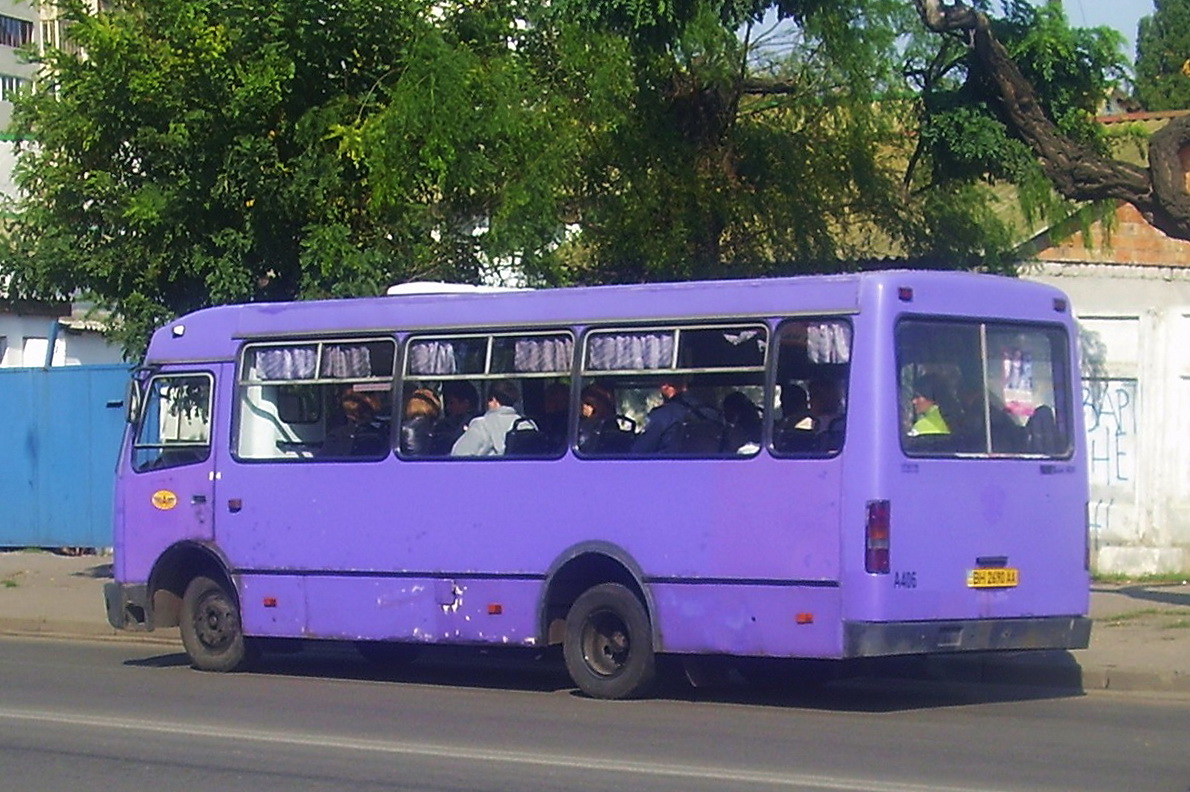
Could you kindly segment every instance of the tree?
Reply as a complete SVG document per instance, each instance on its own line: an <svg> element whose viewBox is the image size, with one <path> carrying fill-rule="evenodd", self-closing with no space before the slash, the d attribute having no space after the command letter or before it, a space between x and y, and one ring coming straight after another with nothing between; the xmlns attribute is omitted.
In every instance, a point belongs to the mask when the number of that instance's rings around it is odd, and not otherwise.
<svg viewBox="0 0 1190 792"><path fill-rule="evenodd" d="M1155 13L1141 19L1137 44L1136 78L1135 85L1137 97L1145 108L1153 111L1190 109L1190 3L1185 0L1155 0Z"/></svg>
<svg viewBox="0 0 1190 792"><path fill-rule="evenodd" d="M23 191L2 265L12 290L31 295L86 293L123 319L128 347L134 353L153 325L184 311L212 303L376 293L387 283L425 277L477 281L512 269L532 283L604 282L847 269L859 258L892 255L932 256L939 266L1008 269L1012 229L994 184L1011 184L1040 194L1047 181L1021 138L1008 135L978 47L915 25L915 7L900 0L695 0L689 3L486 0L463 3L408 0L129 0L93 16L69 0L70 35L86 54L47 53L44 89L18 101L16 129L27 138L16 177ZM1062 133L1094 147L1087 106L1114 68L1097 38L1077 38L1061 16L1020 1L996 29L1040 86L1035 94Z"/></svg>
<svg viewBox="0 0 1190 792"><path fill-rule="evenodd" d="M1173 120L1152 137L1149 148L1149 165L1147 169L1111 159L1094 147L1061 129L1045 111L1045 102L997 37L987 14L963 3L945 4L939 0L913 0L926 27L934 32L962 39L971 51L971 68L988 103L1015 138L1028 145L1056 190L1068 199L1079 201L1119 200L1130 203L1153 225L1173 238L1190 239L1190 198L1178 152L1190 143L1190 117Z"/></svg>
<svg viewBox="0 0 1190 792"><path fill-rule="evenodd" d="M479 153L497 134L466 122L503 123L484 110L518 107L524 96L496 97L498 91L520 89L498 58L482 58L464 34L474 15L435 23L431 3L370 0L131 0L94 15L72 0L62 8L74 48L47 52L41 89L17 102L15 130L24 138L16 178L23 191L5 260L10 292L43 295L85 293L123 319L122 337L134 355L154 325L200 306L237 301L377 293L388 283L420 276L474 281L482 264L468 238L472 197L483 187L490 192L492 159ZM378 165L354 157L358 125L395 102L424 126L413 153L390 167L393 173L416 175L396 196L368 179ZM380 129L407 143L411 129ZM437 124L450 112L452 125Z"/></svg>
<svg viewBox="0 0 1190 792"><path fill-rule="evenodd" d="M594 280L628 280L844 269L856 258L890 254L931 255L956 267L995 256L1007 246L1007 225L991 211L992 194L973 182L920 190L904 178L916 106L902 79L904 31L913 29L912 9L904 3L876 0L751 2L727 0L661 5L625 0L608 3L571 0L551 5L553 13L605 36L620 36L627 40L636 82L634 123L606 136L586 164L581 200L583 229L578 253L587 257L584 276ZM760 20L766 12L783 17L779 26ZM952 211L922 211L929 204Z"/></svg>

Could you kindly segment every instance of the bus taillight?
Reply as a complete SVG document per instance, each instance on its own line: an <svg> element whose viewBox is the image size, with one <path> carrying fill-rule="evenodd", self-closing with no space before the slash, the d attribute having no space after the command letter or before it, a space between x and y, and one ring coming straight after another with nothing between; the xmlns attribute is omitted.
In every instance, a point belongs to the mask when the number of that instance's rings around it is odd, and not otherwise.
<svg viewBox="0 0 1190 792"><path fill-rule="evenodd" d="M890 570L890 505L887 499L867 502L867 512L865 546L865 572L876 574L887 574Z"/></svg>

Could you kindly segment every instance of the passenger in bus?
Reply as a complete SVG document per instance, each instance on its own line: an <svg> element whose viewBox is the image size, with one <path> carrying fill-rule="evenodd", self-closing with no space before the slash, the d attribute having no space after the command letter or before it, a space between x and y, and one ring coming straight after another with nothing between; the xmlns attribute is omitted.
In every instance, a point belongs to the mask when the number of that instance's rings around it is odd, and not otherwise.
<svg viewBox="0 0 1190 792"><path fill-rule="evenodd" d="M812 418L815 433L820 434L830 430L832 422L842 417L842 392L838 382L832 379L824 378L817 378L810 381L808 388L808 401L810 414Z"/></svg>
<svg viewBox="0 0 1190 792"><path fill-rule="evenodd" d="M466 381L453 380L445 382L442 389L443 415L435 424L431 432L430 451L431 455L445 456L450 454L454 445L462 435L468 422L477 415L479 399L475 386Z"/></svg>
<svg viewBox="0 0 1190 792"><path fill-rule="evenodd" d="M1047 405L1039 405L1028 420L1025 427L1027 438L1027 452L1052 455L1062 452L1064 444L1053 409Z"/></svg>
<svg viewBox="0 0 1190 792"><path fill-rule="evenodd" d="M826 378L816 378L809 383L808 398L815 439L813 450L821 452L831 452L839 450L842 446L845 432L846 419L843 402L843 389L837 380Z"/></svg>
<svg viewBox="0 0 1190 792"><path fill-rule="evenodd" d="M545 445L552 450L560 450L565 446L569 421L570 399L571 389L560 381L548 385L545 389L543 395L542 413L535 422L543 435Z"/></svg>
<svg viewBox="0 0 1190 792"><path fill-rule="evenodd" d="M925 374L918 378L914 387L912 399L915 420L908 432L908 436L913 437L936 435L950 435L951 429L938 402L946 400L946 387L941 378L933 374Z"/></svg>
<svg viewBox="0 0 1190 792"><path fill-rule="evenodd" d="M341 397L340 404L345 422L327 433L326 437L318 453L318 457L331 458L342 458L358 456L381 456L387 451L388 441L383 428L376 420L373 402L365 395L348 389Z"/></svg>
<svg viewBox="0 0 1190 792"><path fill-rule="evenodd" d="M814 450L816 437L814 431L814 422L810 412L808 392L801 385L791 382L781 387L781 419L774 424L773 445L776 451L784 453L804 452Z"/></svg>
<svg viewBox="0 0 1190 792"><path fill-rule="evenodd" d="M433 428L441 416L441 409L437 396L432 390L421 388L412 392L406 401L403 420L401 427L400 444L401 453L410 456L430 455Z"/></svg>
<svg viewBox="0 0 1190 792"><path fill-rule="evenodd" d="M487 410L483 415L471 420L462 435L455 443L451 450L451 456L496 456L505 454L506 435L522 417L516 410L515 405L520 399L520 392L518 386L510 380L497 380L490 385Z"/></svg>
<svg viewBox="0 0 1190 792"><path fill-rule="evenodd" d="M581 393L581 412L578 430L578 447L581 452L590 453L607 452L603 442L605 432L618 429L613 399L610 393L600 385L592 384L584 388Z"/></svg>
<svg viewBox="0 0 1190 792"><path fill-rule="evenodd" d="M689 454L716 453L721 451L724 426L717 410L703 404L688 391L688 382L684 376L666 376L660 380L659 389L663 403L649 412L644 430L633 443L632 450L633 454L660 453L684 453Z"/></svg>
<svg viewBox="0 0 1190 792"><path fill-rule="evenodd" d="M759 450L761 440L762 426L760 411L747 395L740 391L733 391L724 398L722 411L726 426L723 450L732 453L754 453Z"/></svg>

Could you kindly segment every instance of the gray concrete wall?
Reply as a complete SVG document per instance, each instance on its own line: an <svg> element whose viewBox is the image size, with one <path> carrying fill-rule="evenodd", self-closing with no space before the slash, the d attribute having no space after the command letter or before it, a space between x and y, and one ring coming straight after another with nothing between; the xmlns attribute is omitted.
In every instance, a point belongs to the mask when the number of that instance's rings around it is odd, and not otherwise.
<svg viewBox="0 0 1190 792"><path fill-rule="evenodd" d="M1023 276L1053 285L1069 294L1079 325L1091 496L1088 518L1094 568L1099 572L1135 575L1190 571L1190 272L1176 267L1102 265L1073 265L1066 263L1030 265Z"/></svg>

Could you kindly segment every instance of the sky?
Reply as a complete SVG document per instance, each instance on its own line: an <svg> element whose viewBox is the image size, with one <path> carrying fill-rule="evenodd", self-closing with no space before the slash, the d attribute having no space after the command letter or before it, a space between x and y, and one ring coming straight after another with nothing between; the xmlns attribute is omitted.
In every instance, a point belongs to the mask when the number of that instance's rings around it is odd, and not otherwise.
<svg viewBox="0 0 1190 792"><path fill-rule="evenodd" d="M1062 0L1070 25L1077 27L1089 27L1108 26L1116 29L1127 38L1126 53L1130 61L1135 61L1135 46L1138 23L1143 16L1151 15L1154 9L1152 0Z"/></svg>

